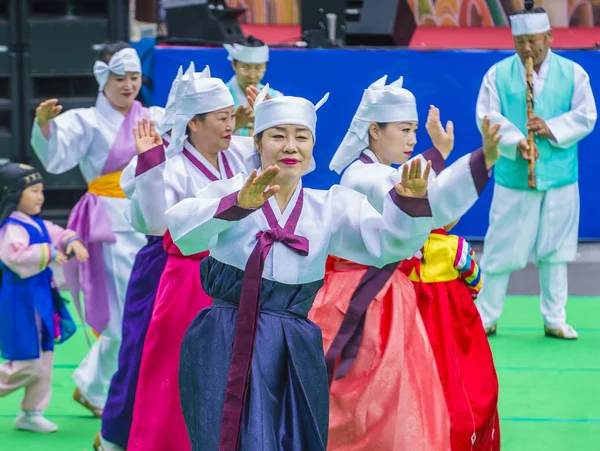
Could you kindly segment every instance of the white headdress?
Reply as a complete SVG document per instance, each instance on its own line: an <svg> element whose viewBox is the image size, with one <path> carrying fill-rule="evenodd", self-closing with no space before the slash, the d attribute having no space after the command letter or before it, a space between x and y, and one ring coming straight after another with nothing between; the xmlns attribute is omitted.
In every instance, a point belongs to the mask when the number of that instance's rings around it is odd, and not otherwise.
<svg viewBox="0 0 600 451"><path fill-rule="evenodd" d="M267 45L256 47L245 46L237 43L235 44L223 44L228 53L228 60L232 61L234 60L249 64L258 64L267 63L269 60L269 49Z"/></svg>
<svg viewBox="0 0 600 451"><path fill-rule="evenodd" d="M526 12L524 13L514 14L510 16L512 36L539 34L544 33L550 30L550 23L549 18L546 12Z"/></svg>
<svg viewBox="0 0 600 451"><path fill-rule="evenodd" d="M109 79L110 73L117 75L124 76L128 72L142 72L141 61L135 49L131 48L125 48L112 55L108 64L99 60L95 62L93 70L95 77L99 85L99 91L101 92Z"/></svg>
<svg viewBox="0 0 600 451"><path fill-rule="evenodd" d="M316 112L329 98L328 92L324 96L316 105L304 98L289 96L282 96L265 100L270 85L266 84L257 97L254 104L255 119L254 130L255 135L268 129L275 126L291 124L305 127L310 130L316 143L316 127L317 117ZM316 165L313 157L311 165L307 173L315 169Z"/></svg>
<svg viewBox="0 0 600 451"><path fill-rule="evenodd" d="M158 131L161 135L171 130L174 124L177 111L178 104L177 100L182 93L186 90L187 84L196 79L209 78L211 74L209 66L206 66L202 72L195 72L195 65L192 61L184 75L182 66L179 67L178 72L172 83L165 108L165 112L163 121L158 127Z"/></svg>
<svg viewBox="0 0 600 451"><path fill-rule="evenodd" d="M184 87L180 89L173 108L176 110L172 128L171 139L167 152L168 156L171 157L183 149L183 143L186 137L185 132L189 121L193 119L196 115L216 111L234 105L234 100L229 90L222 80L217 78L211 78L209 70L205 69L202 73L193 73L193 79L188 82L184 83ZM183 76L182 81L187 77Z"/></svg>
<svg viewBox="0 0 600 451"><path fill-rule="evenodd" d="M364 92L359 106L354 116L348 131L333 157L329 166L331 170L340 173L359 156L369 145L369 135L368 131L370 123L375 122L385 123L394 122L413 122L418 121L415 95L402 87L403 77L386 86L387 74L369 86Z"/></svg>

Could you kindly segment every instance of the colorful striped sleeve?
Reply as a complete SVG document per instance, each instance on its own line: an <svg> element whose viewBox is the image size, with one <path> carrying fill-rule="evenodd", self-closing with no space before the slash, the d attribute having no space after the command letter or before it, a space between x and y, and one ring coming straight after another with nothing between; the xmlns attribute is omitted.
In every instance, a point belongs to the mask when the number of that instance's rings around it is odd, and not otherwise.
<svg viewBox="0 0 600 451"><path fill-rule="evenodd" d="M458 242L457 251L454 263L454 267L459 271L460 276L466 283L473 298L476 298L481 288L481 276L479 268L475 260L475 254L471 247L464 239L459 237Z"/></svg>

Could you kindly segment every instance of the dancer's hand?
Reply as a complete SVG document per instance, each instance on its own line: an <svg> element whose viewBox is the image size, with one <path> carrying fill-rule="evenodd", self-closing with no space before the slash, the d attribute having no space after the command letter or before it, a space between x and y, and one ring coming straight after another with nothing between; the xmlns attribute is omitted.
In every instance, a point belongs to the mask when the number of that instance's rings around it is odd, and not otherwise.
<svg viewBox="0 0 600 451"><path fill-rule="evenodd" d="M398 194L404 197L422 198L426 196L429 177L432 163L428 161L424 172L421 171L421 159L416 157L410 164L410 169L408 163L403 165L402 172L402 181L394 186Z"/></svg>
<svg viewBox="0 0 600 451"><path fill-rule="evenodd" d="M79 262L85 262L89 258L89 254L86 248L81 241L77 240L69 243L66 247L65 251L67 256L73 254Z"/></svg>
<svg viewBox="0 0 600 451"><path fill-rule="evenodd" d="M61 105L58 105L58 99L50 99L40 103L40 105L36 108L35 117L44 137L47 139L50 137L50 121L59 115L63 108Z"/></svg>
<svg viewBox="0 0 600 451"><path fill-rule="evenodd" d="M426 124L426 128L434 146L440 151L444 159L447 159L453 148L454 144L454 126L452 121L447 121L445 131L442 125L440 118L440 110L431 104Z"/></svg>
<svg viewBox="0 0 600 451"><path fill-rule="evenodd" d="M482 123L483 147L483 151L486 167L489 171L493 167L500 157L499 143L502 137L498 132L500 128L500 123L490 127L490 119L486 116Z"/></svg>
<svg viewBox="0 0 600 451"><path fill-rule="evenodd" d="M55 257L53 261L58 264L61 265L67 262L68 260L67 256L65 254L58 250L56 250L56 254Z"/></svg>
<svg viewBox="0 0 600 451"><path fill-rule="evenodd" d="M549 128L545 120L539 117L534 115L528 121L526 126L528 130L533 130L537 136L550 139L555 140L555 137Z"/></svg>
<svg viewBox="0 0 600 451"><path fill-rule="evenodd" d="M137 126L132 127L137 151L139 155L140 155L155 147L163 144L163 140L157 131L156 131L154 122L145 118L142 120L138 120Z"/></svg>
<svg viewBox="0 0 600 451"><path fill-rule="evenodd" d="M257 175L257 171L256 169L252 172L242 188L239 192L237 198L237 205L242 208L247 209L255 209L259 208L280 189L279 185L270 186L271 183L277 175L279 171L279 166L270 166L263 171L260 175Z"/></svg>

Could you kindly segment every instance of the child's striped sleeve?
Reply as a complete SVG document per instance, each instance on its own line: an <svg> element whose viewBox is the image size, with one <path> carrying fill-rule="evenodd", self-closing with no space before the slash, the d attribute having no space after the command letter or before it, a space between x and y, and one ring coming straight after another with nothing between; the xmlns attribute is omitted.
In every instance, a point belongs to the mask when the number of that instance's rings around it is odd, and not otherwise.
<svg viewBox="0 0 600 451"><path fill-rule="evenodd" d="M481 276L479 268L474 258L475 254L471 247L463 238L459 237L457 251L454 263L454 267L459 271L460 276L466 283L473 297L476 298L481 288Z"/></svg>

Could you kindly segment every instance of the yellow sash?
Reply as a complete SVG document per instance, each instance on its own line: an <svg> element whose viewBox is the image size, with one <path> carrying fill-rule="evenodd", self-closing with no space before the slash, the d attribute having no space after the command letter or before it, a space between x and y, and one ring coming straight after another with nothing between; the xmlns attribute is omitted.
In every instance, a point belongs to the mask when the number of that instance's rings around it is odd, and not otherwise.
<svg viewBox="0 0 600 451"><path fill-rule="evenodd" d="M88 186L88 192L100 196L116 198L127 198L121 187L120 182L122 171L118 171L103 175L91 181Z"/></svg>

